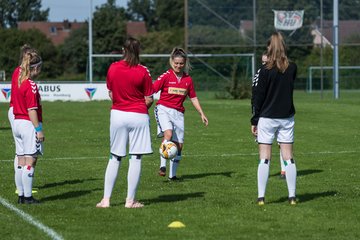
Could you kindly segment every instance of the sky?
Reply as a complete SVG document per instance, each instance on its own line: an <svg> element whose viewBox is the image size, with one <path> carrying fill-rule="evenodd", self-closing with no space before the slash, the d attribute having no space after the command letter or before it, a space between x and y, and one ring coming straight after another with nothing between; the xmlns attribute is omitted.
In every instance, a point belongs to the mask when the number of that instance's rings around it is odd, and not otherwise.
<svg viewBox="0 0 360 240"><path fill-rule="evenodd" d="M65 19L72 21L76 20L78 22L83 22L89 18L90 6L90 0L41 0L42 6L43 11L48 8L50 9L49 14L49 21L55 22L62 21ZM93 10L94 11L96 6L99 6L107 2L107 0L92 0ZM127 7L127 0L116 0L116 6Z"/></svg>

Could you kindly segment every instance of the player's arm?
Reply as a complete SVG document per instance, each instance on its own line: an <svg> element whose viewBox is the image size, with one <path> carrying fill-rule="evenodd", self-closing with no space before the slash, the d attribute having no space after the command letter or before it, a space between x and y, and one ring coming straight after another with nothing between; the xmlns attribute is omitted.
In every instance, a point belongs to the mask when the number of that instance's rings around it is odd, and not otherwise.
<svg viewBox="0 0 360 240"><path fill-rule="evenodd" d="M112 91L109 90L108 93L111 100L113 100L113 96Z"/></svg>
<svg viewBox="0 0 360 240"><path fill-rule="evenodd" d="M145 103L148 109L151 107L154 101L153 96L145 96Z"/></svg>
<svg viewBox="0 0 360 240"><path fill-rule="evenodd" d="M208 126L208 120L204 113L203 112L202 108L201 107L200 103L197 97L195 97L190 99L193 105L200 115L203 123L206 125L204 126Z"/></svg>
<svg viewBox="0 0 360 240"><path fill-rule="evenodd" d="M36 131L36 135L39 141L42 142L44 141L44 134L42 128L42 126L38 119L37 112L37 110L35 109L28 109L28 113L30 120L32 123Z"/></svg>

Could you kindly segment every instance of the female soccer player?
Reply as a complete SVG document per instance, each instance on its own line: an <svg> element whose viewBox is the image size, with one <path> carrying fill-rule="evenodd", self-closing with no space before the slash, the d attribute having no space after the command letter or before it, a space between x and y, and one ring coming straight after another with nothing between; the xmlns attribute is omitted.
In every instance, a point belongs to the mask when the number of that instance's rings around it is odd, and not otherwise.
<svg viewBox="0 0 360 240"><path fill-rule="evenodd" d="M207 126L209 121L203 112L195 91L192 79L189 75L190 65L187 55L183 49L179 48L174 48L171 54L169 61L171 68L160 76L153 84L154 92L161 91L160 98L156 104L155 111L155 115L158 127L158 137L163 137L163 142L172 141L177 144L178 149L178 153L175 158L170 160L169 180L178 180L176 173L179 162L181 159L181 151L183 147L184 137L184 114L185 110L183 103L188 95L194 107L199 113L203 123ZM166 176L166 159L160 156L160 165L159 176Z"/></svg>
<svg viewBox="0 0 360 240"><path fill-rule="evenodd" d="M18 164L17 171L22 172L21 181L20 179L16 179L18 193L19 197L18 202L28 204L35 204L40 202L32 197L32 185L34 176L34 172L38 154L43 154L42 149L42 143L44 140L44 134L42 128L42 107L40 101L40 96L37 85L32 80L40 74L41 70L42 61L36 50L32 49L28 49L23 55L23 58L20 67L17 84L13 84L13 111L15 117L13 131L14 131L16 150L16 154L18 157Z"/></svg>
<svg viewBox="0 0 360 240"><path fill-rule="evenodd" d="M289 203L293 205L296 204L295 189L296 191L296 166L293 158L294 126L294 118L295 110L293 102L293 90L297 72L297 67L295 63L289 61L286 55L286 47L283 37L280 32L274 32L269 40L268 49L268 59L266 64L262 66L259 73L258 84L255 95L252 102L252 107L251 130L253 135L257 137L259 149L258 182L258 204L263 206L265 199L265 193L269 172L269 168L271 157L271 149L273 140L277 135L277 141L280 145L283 160L285 167L288 190Z"/></svg>
<svg viewBox="0 0 360 240"><path fill-rule="evenodd" d="M141 170L141 163L142 155L152 153L148 109L152 105L153 101L152 79L150 73L146 67L140 64L139 54L140 52L140 42L133 38L128 38L123 45L123 49L124 59L111 64L107 74L107 87L109 91L109 95L112 100L112 106L110 116L110 158L106 169L104 187L104 192L103 199L95 206L99 208L108 208L110 205L110 199L122 158L126 157L126 149L128 143L129 145L129 154L128 185L127 196L125 204L125 208L140 208L145 205L135 200L135 196L140 178Z"/></svg>
<svg viewBox="0 0 360 240"><path fill-rule="evenodd" d="M24 54L31 49L33 49L27 44L26 44L21 47L20 51L20 55L19 66L14 69L12 76L12 88L11 86L12 92L11 90L10 104L8 112L8 117L12 131L14 139L15 141L14 128L14 123L15 117L13 111L13 103L15 100L15 96L14 92L17 87L19 78L20 71L20 67ZM18 158L16 154L15 153L14 163L15 179L15 183L18 191L23 188L22 185L22 177L23 167L19 165L18 164ZM19 193L21 194L18 200L18 203L23 203L23 194Z"/></svg>
<svg viewBox="0 0 360 240"><path fill-rule="evenodd" d="M252 92L251 105L253 106L254 99L256 95L256 91L258 87L258 83L259 73L261 69L261 67L260 67L254 76L252 84ZM284 165L281 153L280 144L278 144L279 146L280 154L280 167L281 165L280 177L281 179L285 179L285 165ZM266 51L262 53L261 61L262 59L262 65L265 65L268 59L267 55L267 51ZM257 142L257 139L256 140Z"/></svg>

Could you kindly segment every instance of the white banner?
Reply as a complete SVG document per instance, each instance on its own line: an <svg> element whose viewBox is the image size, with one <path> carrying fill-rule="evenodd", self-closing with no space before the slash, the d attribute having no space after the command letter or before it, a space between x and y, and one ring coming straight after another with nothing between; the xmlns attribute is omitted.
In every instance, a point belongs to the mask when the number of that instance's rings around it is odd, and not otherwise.
<svg viewBox="0 0 360 240"><path fill-rule="evenodd" d="M108 90L105 83L96 83L92 84L78 83L37 83L42 101L58 101L56 100L65 101L80 101L103 100L110 100L108 94ZM0 102L10 102L11 84L0 84L0 87L2 94L0 94Z"/></svg>
<svg viewBox="0 0 360 240"><path fill-rule="evenodd" d="M273 10L274 14L274 25L276 29L281 30L295 30L302 27L303 21L304 10L294 11L281 11Z"/></svg>

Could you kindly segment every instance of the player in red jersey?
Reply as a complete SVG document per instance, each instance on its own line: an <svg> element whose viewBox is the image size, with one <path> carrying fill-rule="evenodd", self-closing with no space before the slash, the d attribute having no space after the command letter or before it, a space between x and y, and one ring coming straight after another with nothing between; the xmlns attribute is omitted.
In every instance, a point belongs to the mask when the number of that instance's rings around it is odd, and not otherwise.
<svg viewBox="0 0 360 240"><path fill-rule="evenodd" d="M13 106L13 110L15 117L13 129L15 137L16 153L18 157L18 165L17 170L22 173L21 182L17 182L17 187L19 198L18 203L33 204L40 202L32 197L32 185L34 176L34 172L38 154L42 154L42 143L44 140L44 134L42 130L42 109L40 101L40 95L37 86L32 80L40 74L41 70L42 61L36 50L30 49L23 54L23 58L20 67L20 72L17 84L12 85Z"/></svg>
<svg viewBox="0 0 360 240"><path fill-rule="evenodd" d="M195 91L192 79L188 73L190 69L190 64L187 55L183 49L179 48L174 48L171 54L169 61L171 68L157 79L153 84L154 92L161 91L159 100L157 101L155 109L155 115L158 127L158 137L163 137L163 142L172 141L178 146L178 153L176 157L170 160L169 180L177 180L176 172L179 162L181 159L181 151L183 147L184 137L184 115L185 109L183 105L186 98L189 97L194 107L199 113L203 123L207 126L209 121L203 112ZM159 176L166 176L166 159L160 156L160 165Z"/></svg>
<svg viewBox="0 0 360 240"><path fill-rule="evenodd" d="M140 180L142 155L152 153L148 108L150 108L153 102L152 80L148 69L140 63L139 55L140 51L140 42L133 38L128 38L123 45L123 50L124 56L123 60L111 64L107 74L107 87L109 91L109 95L112 100L112 105L110 117L110 158L106 169L104 185L104 192L103 199L95 206L99 208L106 208L110 206L110 199L122 159L127 155L127 145L129 145L129 155L128 184L127 195L125 205L126 208L142 208L143 204L135 200L136 191Z"/></svg>
<svg viewBox="0 0 360 240"><path fill-rule="evenodd" d="M19 78L21 61L22 61L24 54L31 49L30 45L26 44L25 44L20 48L20 53L19 66L14 69L12 76L11 90L12 88L10 99L10 104L8 112L8 117L12 131L14 139L15 141L14 128L14 123L15 117L13 113L13 104L15 97L15 95L13 89L17 88ZM18 158L16 154L15 153L14 163L15 179L15 183L17 187L17 189L22 188L22 166L18 167ZM23 201L23 198L19 198L19 202L20 204L22 199Z"/></svg>

